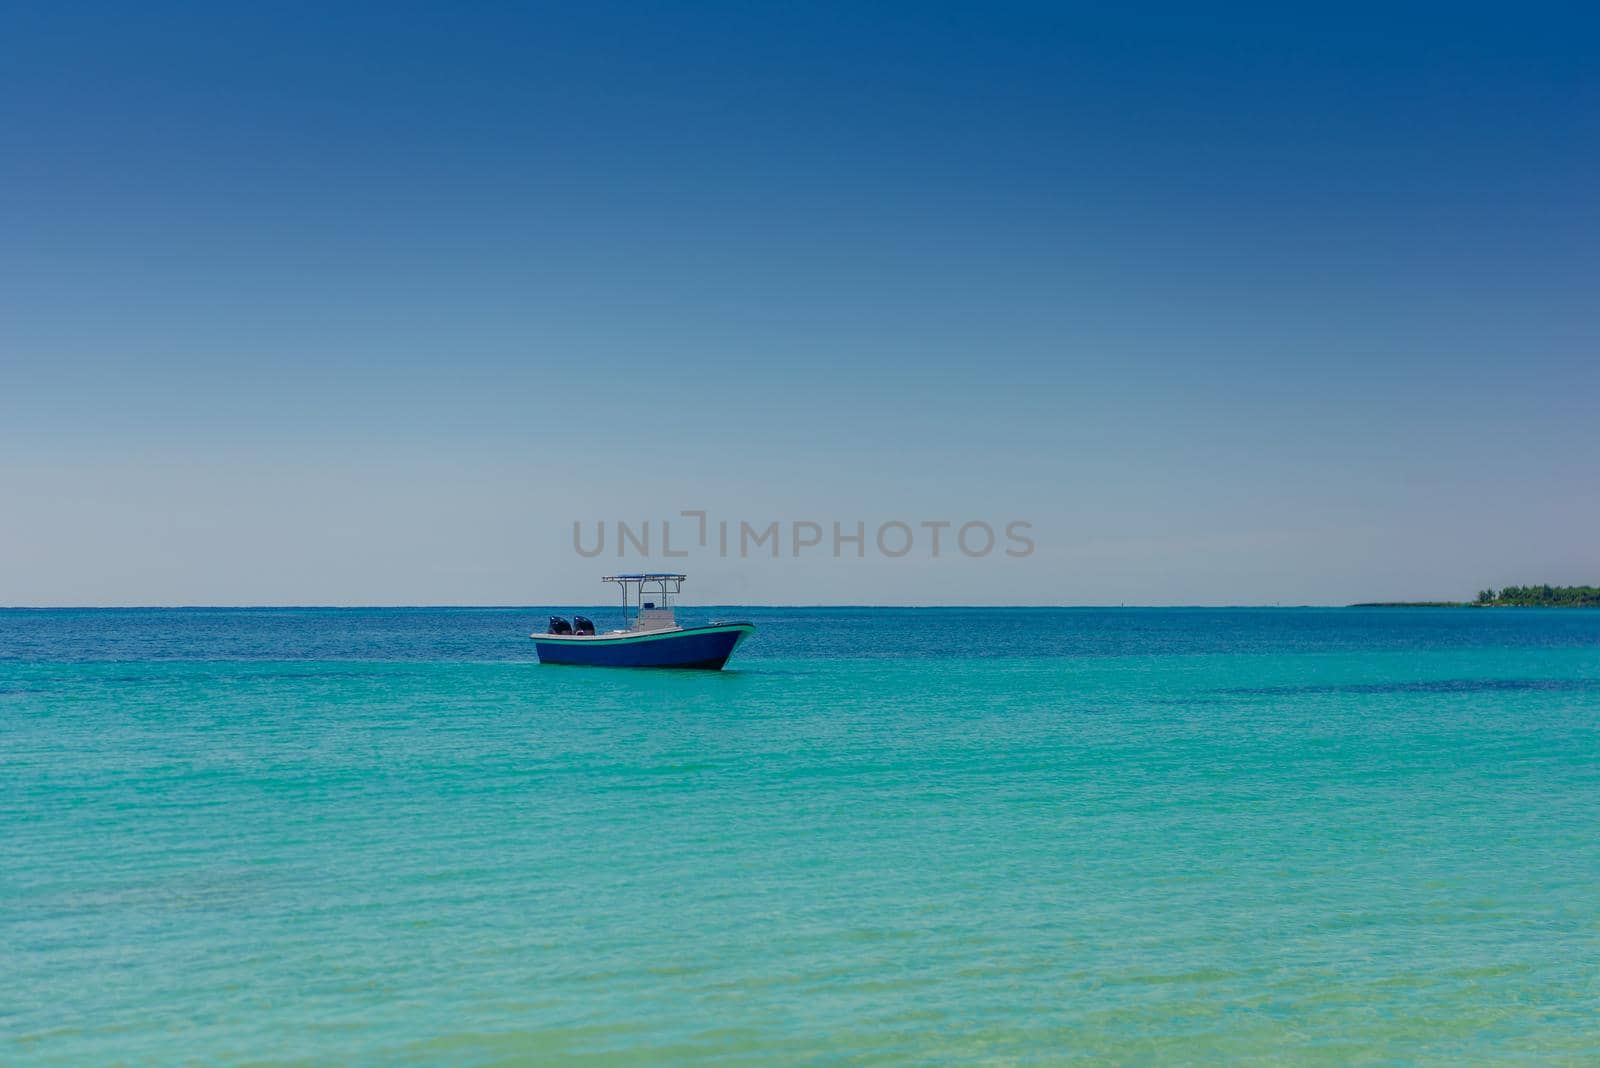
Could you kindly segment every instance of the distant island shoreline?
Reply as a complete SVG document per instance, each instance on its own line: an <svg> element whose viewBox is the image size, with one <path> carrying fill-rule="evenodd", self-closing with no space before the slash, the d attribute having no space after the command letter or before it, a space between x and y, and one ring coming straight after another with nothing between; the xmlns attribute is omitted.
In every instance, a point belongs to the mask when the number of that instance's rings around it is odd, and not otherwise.
<svg viewBox="0 0 1600 1068"><path fill-rule="evenodd" d="M1365 602L1354 604L1348 607L1370 608L1446 607L1455 608L1550 607L1600 608L1600 587L1590 586L1508 586L1499 590L1489 589L1481 590L1474 601L1413 601Z"/></svg>

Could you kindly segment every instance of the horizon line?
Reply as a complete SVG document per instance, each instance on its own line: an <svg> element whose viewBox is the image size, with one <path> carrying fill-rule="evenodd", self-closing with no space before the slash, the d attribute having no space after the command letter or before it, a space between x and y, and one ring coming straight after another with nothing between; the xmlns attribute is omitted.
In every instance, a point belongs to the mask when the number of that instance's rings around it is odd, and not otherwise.
<svg viewBox="0 0 1600 1068"><path fill-rule="evenodd" d="M932 604L894 603L726 603L676 604L678 609L724 608L786 609L794 608L879 609L1025 609L1048 610L1115 609L1215 609L1387 607L1398 603L1353 602L1241 603L1054 603L1046 604L957 602ZM209 611L329 610L336 611L386 610L531 610L568 607L596 608L615 607L611 602L548 602L540 604L398 603L382 604L313 604L309 603L257 604L118 604L0 605L0 611Z"/></svg>

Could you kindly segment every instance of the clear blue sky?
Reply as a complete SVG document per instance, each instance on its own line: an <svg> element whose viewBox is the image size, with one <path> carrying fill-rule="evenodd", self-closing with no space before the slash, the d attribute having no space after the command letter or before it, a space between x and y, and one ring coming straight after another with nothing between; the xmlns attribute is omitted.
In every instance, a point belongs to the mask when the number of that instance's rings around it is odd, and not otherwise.
<svg viewBox="0 0 1600 1068"><path fill-rule="evenodd" d="M0 28L0 604L519 603L593 600L614 557L585 561L571 550L571 521L660 518L693 507L735 520L1030 520L1037 549L1029 559L690 559L699 599L767 603L1273 603L1470 595L1483 584L1600 581L1600 81L1594 51L1600 20L1581 7L1272 6L1131 13L1122 5L336 5L151 5L12 5Z"/></svg>

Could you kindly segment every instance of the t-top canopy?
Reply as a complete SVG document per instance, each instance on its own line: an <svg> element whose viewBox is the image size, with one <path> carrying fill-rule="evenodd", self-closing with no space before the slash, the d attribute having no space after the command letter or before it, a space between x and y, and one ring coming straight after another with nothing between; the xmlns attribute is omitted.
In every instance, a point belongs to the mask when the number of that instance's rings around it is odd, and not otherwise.
<svg viewBox="0 0 1600 1068"><path fill-rule="evenodd" d="M628 573L603 576L603 581L616 583L621 587L624 622L627 623L630 610L630 601L634 603L639 611L651 610L657 622L663 615L670 624L672 599L680 593L682 583L686 576L678 573ZM660 590L652 595L656 598L648 603L644 599L647 588Z"/></svg>

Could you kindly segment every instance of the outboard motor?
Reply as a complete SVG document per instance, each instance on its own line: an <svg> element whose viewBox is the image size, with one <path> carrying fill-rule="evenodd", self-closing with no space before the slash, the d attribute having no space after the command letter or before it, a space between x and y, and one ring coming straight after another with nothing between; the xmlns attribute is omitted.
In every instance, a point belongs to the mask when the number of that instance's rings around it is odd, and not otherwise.
<svg viewBox="0 0 1600 1068"><path fill-rule="evenodd" d="M551 616L549 626L547 633L557 635L568 635L573 633L571 625L563 618L559 616Z"/></svg>
<svg viewBox="0 0 1600 1068"><path fill-rule="evenodd" d="M578 635L593 635L596 633L594 623L586 617L579 615L574 617L573 622L574 633Z"/></svg>

